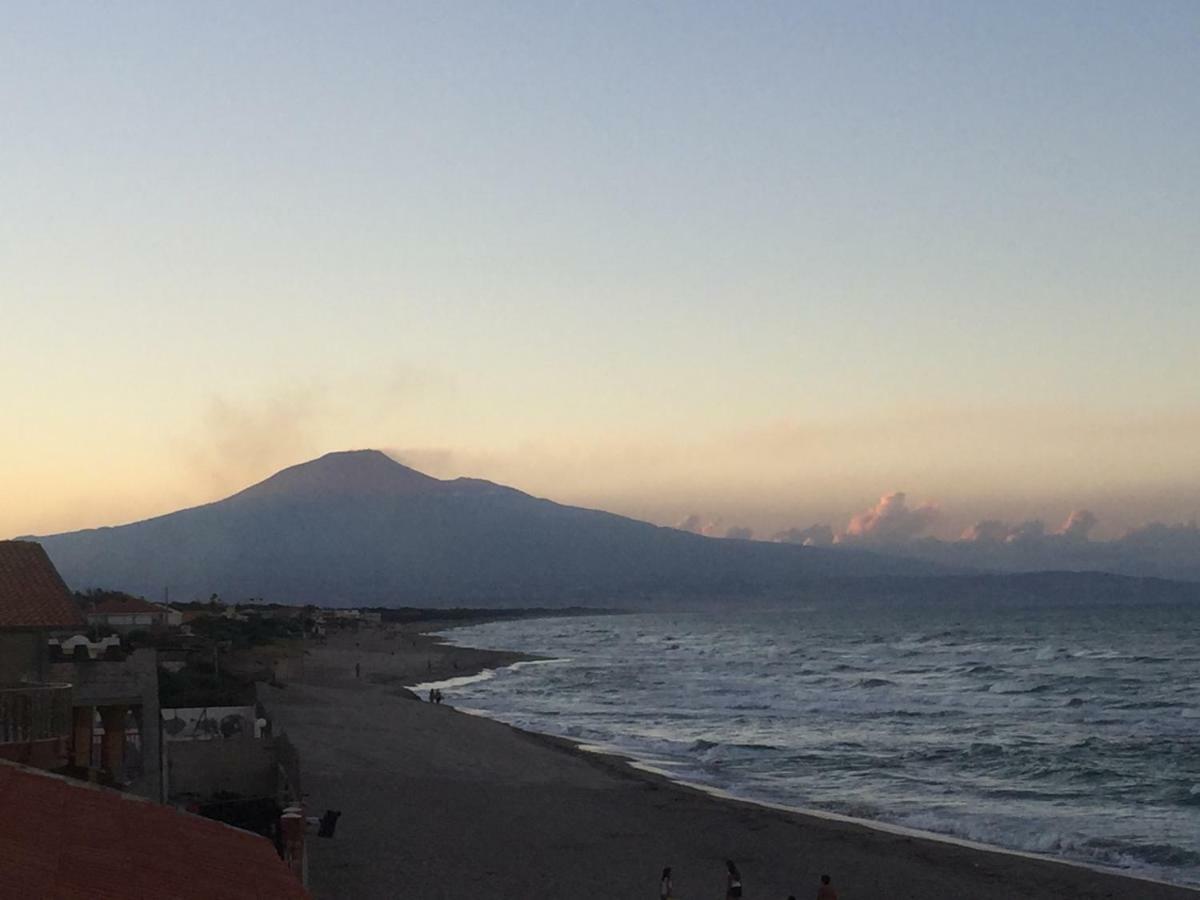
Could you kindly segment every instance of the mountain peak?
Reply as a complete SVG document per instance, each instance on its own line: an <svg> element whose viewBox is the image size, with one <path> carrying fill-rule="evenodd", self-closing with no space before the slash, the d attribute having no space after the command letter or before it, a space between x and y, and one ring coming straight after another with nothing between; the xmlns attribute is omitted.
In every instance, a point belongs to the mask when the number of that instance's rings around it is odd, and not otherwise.
<svg viewBox="0 0 1200 900"><path fill-rule="evenodd" d="M363 449L328 453L316 459L289 467L242 491L235 496L243 499L287 496L310 497L421 493L437 489L443 482L399 463L379 450Z"/></svg>

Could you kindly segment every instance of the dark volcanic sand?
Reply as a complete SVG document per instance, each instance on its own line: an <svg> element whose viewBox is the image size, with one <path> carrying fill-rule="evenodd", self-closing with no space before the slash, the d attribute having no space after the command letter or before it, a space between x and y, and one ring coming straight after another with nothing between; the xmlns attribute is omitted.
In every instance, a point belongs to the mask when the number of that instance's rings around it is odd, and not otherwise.
<svg viewBox="0 0 1200 900"><path fill-rule="evenodd" d="M305 681L263 695L277 723L298 746L310 816L330 807L344 811L334 840L310 839L310 885L317 898L412 898L612 900L656 897L661 867L673 865L676 895L683 900L720 900L724 895L724 859L735 858L744 874L746 900L814 897L821 872L831 874L843 900L985 900L1103 898L1196 900L1200 893L1051 862L979 850L715 798L633 770L618 759L582 752L569 743L454 711L452 690L441 707L411 700L399 686L465 674L527 658L519 654L453 648L412 630L390 637L376 627L308 648ZM354 679L354 662L362 663L363 679Z"/></svg>

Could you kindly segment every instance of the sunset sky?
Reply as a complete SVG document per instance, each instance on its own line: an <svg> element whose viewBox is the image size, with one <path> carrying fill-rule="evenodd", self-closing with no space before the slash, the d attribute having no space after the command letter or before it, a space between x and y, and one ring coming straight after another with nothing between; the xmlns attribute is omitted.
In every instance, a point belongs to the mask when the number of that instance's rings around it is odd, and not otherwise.
<svg viewBox="0 0 1200 900"><path fill-rule="evenodd" d="M1200 514L1200 4L1184 2L556 3L30 3L8 6L0 39L0 537L124 522L215 499L286 466L332 450L375 446L440 477L468 474L670 525L688 515L767 533L824 521L837 528L894 490L941 510L932 532L952 537L979 518L1063 520L1074 508L1094 511L1101 537L1153 519L1176 523Z"/></svg>

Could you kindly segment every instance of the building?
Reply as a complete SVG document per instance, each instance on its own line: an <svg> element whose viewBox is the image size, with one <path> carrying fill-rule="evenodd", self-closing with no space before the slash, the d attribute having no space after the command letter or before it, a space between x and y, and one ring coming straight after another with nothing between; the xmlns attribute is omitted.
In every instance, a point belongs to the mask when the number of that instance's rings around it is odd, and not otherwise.
<svg viewBox="0 0 1200 900"><path fill-rule="evenodd" d="M281 829L288 835L282 860L270 840L214 821L98 787L7 762L0 764L0 897L65 898L138 897L186 900L233 900L255 897L276 900L301 900L310 896L301 883L303 868L303 819L297 811L289 814Z"/></svg>
<svg viewBox="0 0 1200 900"><path fill-rule="evenodd" d="M50 664L51 678L71 683L72 731L68 772L82 778L99 781L156 800L164 800L161 766L161 735L158 687L157 650L146 648L132 650L122 647L93 658L83 647L77 647L73 656Z"/></svg>
<svg viewBox="0 0 1200 900"><path fill-rule="evenodd" d="M0 757L50 769L65 764L72 732L72 683L51 680L48 641L51 633L82 628L84 623L70 592L40 544L23 541L0 541Z"/></svg>
<svg viewBox="0 0 1200 900"><path fill-rule="evenodd" d="M128 596L111 596L97 602L85 613L88 625L108 627L122 633L141 631L161 630L171 626L182 624L182 615L173 610L136 597Z"/></svg>
<svg viewBox="0 0 1200 900"><path fill-rule="evenodd" d="M157 659L154 649L129 651L110 641L100 646L77 634L87 627L70 592L40 544L21 541L1 541L0 546L0 757L47 769L67 771L79 777L117 785L154 800L162 797Z"/></svg>

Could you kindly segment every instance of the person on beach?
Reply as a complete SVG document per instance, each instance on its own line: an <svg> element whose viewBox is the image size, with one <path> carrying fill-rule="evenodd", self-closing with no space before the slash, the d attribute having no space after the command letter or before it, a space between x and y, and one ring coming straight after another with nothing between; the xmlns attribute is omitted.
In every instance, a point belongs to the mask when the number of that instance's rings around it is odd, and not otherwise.
<svg viewBox="0 0 1200 900"><path fill-rule="evenodd" d="M435 703L435 691L431 688L428 695L428 702L431 704Z"/></svg>
<svg viewBox="0 0 1200 900"><path fill-rule="evenodd" d="M727 874L727 881L726 900L734 900L734 898L741 898L743 894L742 878L736 864L731 860L726 860Z"/></svg>
<svg viewBox="0 0 1200 900"><path fill-rule="evenodd" d="M361 664L356 662L355 669L356 680L361 677Z"/></svg>
<svg viewBox="0 0 1200 900"><path fill-rule="evenodd" d="M838 894L831 884L831 878L827 873L820 876L821 885L818 890L817 895L817 900L838 900Z"/></svg>
<svg viewBox="0 0 1200 900"><path fill-rule="evenodd" d="M660 884L660 900L670 900L674 897L672 879L671 875L672 870L670 866L663 868Z"/></svg>

